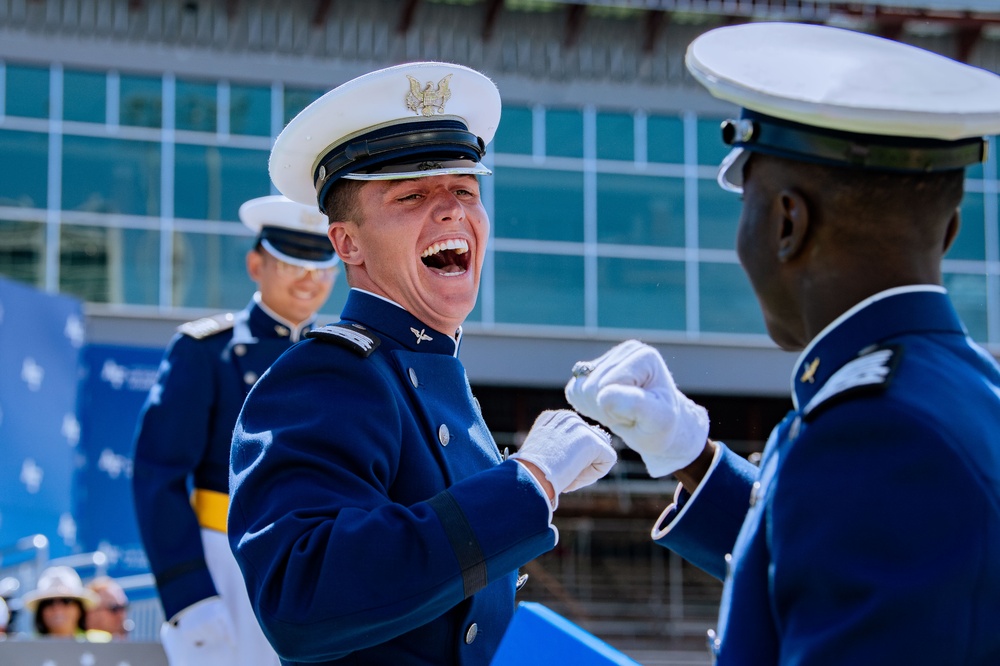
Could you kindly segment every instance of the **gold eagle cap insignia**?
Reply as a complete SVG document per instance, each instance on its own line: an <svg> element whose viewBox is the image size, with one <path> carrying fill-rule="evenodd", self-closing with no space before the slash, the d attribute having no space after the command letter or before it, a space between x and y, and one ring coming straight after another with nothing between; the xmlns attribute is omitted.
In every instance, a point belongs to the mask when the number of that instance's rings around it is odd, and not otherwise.
<svg viewBox="0 0 1000 666"><path fill-rule="evenodd" d="M405 98L407 108L417 114L425 116L430 116L444 113L444 107L452 95L448 83L453 74L448 74L438 82L435 87L434 82L428 82L422 86L418 80L409 75L407 77L410 83L410 88Z"/></svg>

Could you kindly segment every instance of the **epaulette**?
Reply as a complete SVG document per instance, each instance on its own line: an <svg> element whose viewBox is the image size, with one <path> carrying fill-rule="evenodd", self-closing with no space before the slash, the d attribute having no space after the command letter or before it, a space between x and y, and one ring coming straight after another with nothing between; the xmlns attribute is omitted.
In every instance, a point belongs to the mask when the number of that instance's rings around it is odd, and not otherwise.
<svg viewBox="0 0 1000 666"><path fill-rule="evenodd" d="M199 319L182 324L178 328L179 332L195 339L203 339L228 330L233 329L235 322L235 317L233 313L225 313Z"/></svg>
<svg viewBox="0 0 1000 666"><path fill-rule="evenodd" d="M873 346L864 350L854 359L836 371L812 398L802 411L804 420L810 420L823 409L855 396L882 392L889 386L902 354L902 347L895 345L888 346Z"/></svg>
<svg viewBox="0 0 1000 666"><path fill-rule="evenodd" d="M354 323L336 323L314 329L306 333L305 337L312 338L325 342L336 344L349 349L358 355L366 358L371 355L381 342L380 338L371 333L362 325Z"/></svg>

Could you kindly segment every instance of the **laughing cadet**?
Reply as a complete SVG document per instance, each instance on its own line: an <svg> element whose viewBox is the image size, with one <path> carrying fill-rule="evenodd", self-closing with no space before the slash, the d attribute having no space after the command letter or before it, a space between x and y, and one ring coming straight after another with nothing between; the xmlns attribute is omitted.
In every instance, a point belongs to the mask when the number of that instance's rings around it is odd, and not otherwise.
<svg viewBox="0 0 1000 666"><path fill-rule="evenodd" d="M259 622L285 664L488 664L514 611L514 591L527 579L517 569L554 546L558 534L550 522L559 494L591 484L605 474L617 459L606 434L567 410L542 413L518 452L505 461L489 433L458 356L463 322L475 304L491 224L480 198L479 177L491 173L481 162L500 118L500 97L495 85L481 73L458 65L425 62L405 64L367 74L330 91L295 117L275 142L270 161L271 178L282 193L295 201L317 203L329 218L329 237L344 265L351 290L339 323L316 330L275 364L248 395L233 437L229 536Z"/></svg>

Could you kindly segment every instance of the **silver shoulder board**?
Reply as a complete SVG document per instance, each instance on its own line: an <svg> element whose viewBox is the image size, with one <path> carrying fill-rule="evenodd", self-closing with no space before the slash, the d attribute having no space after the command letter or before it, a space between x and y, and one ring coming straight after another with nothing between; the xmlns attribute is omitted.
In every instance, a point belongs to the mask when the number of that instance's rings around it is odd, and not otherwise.
<svg viewBox="0 0 1000 666"><path fill-rule="evenodd" d="M361 324L336 323L314 329L306 333L305 337L312 338L331 343L347 348L361 356L366 358L371 355L381 342L380 338L369 332Z"/></svg>
<svg viewBox="0 0 1000 666"><path fill-rule="evenodd" d="M203 339L233 328L235 321L235 316L231 313L225 313L196 320L182 324L178 327L178 331L190 337L197 339Z"/></svg>
<svg viewBox="0 0 1000 666"><path fill-rule="evenodd" d="M803 417L807 419L815 415L819 408L831 405L853 395L884 390L888 386L903 350L899 346L875 347L849 362L834 373L803 409Z"/></svg>

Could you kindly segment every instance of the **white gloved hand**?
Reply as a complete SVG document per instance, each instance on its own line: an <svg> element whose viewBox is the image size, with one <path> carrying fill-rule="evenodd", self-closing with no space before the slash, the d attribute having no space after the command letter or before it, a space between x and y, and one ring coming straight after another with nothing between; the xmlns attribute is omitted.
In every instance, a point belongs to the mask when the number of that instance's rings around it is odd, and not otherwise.
<svg viewBox="0 0 1000 666"><path fill-rule="evenodd" d="M636 340L629 340L618 345L594 361L575 363L572 377L565 387L565 394L568 401L578 412L603 424L640 455L651 477L661 477L671 474L693 462L706 446L709 424L707 411L678 390L664 361L655 349Z"/></svg>
<svg viewBox="0 0 1000 666"><path fill-rule="evenodd" d="M539 468L553 487L556 496L590 485L608 473L617 460L617 454L610 444L610 436L602 430L588 424L577 414L569 410L546 410L539 415L520 448L510 457L532 463Z"/></svg>
<svg viewBox="0 0 1000 666"><path fill-rule="evenodd" d="M191 605L178 613L168 622L164 624L161 630L161 639L170 665L210 664L230 664L235 657L236 641L236 630L228 610L219 597L211 597Z"/></svg>

